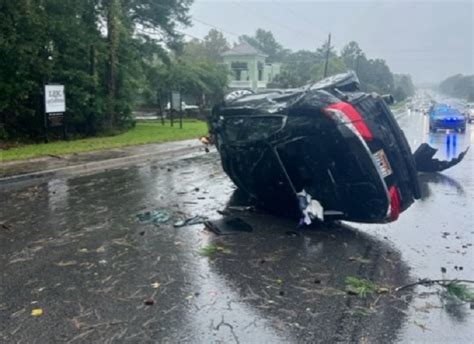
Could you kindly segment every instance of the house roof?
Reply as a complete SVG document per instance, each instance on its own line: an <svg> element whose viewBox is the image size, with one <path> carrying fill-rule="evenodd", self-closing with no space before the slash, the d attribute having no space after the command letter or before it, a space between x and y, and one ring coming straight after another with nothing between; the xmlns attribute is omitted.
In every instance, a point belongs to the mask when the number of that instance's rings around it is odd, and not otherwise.
<svg viewBox="0 0 474 344"><path fill-rule="evenodd" d="M223 56L232 56L255 55L259 56L268 57L264 53L245 42L242 42L231 49L221 54Z"/></svg>

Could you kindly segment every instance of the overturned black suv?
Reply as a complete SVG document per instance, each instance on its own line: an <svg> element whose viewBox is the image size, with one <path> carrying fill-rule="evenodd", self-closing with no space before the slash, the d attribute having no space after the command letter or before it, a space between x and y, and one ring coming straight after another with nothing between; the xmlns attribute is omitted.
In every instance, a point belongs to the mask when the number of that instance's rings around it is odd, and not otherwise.
<svg viewBox="0 0 474 344"><path fill-rule="evenodd" d="M250 91L236 91L227 96L224 104L214 109L210 122L210 132L220 154L224 170L239 188L257 200L263 207L283 215L299 217L302 223L308 224L315 220L338 219L361 222L376 223L393 221L420 196L418 170L439 171L453 165L461 160L465 152L456 161L442 162L431 159L436 151L424 143L413 155L406 139L387 105L389 97L360 92L357 76L352 72L334 76L301 88L288 90L270 90L264 93L254 93Z"/></svg>

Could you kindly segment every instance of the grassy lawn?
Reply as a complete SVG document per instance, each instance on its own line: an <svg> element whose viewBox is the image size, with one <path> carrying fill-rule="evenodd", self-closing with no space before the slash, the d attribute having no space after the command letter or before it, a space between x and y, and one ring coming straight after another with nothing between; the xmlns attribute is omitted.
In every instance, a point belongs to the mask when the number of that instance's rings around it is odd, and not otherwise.
<svg viewBox="0 0 474 344"><path fill-rule="evenodd" d="M205 122L188 120L183 123L183 129L179 129L179 123L175 123L174 127L170 127L169 122L163 127L160 122L137 122L136 127L122 134L114 136L89 138L70 141L59 141L46 144L31 144L20 146L5 150L0 152L1 161L19 160L49 155L60 155L121 147L151 143L155 143L188 139L197 138L207 133L207 126Z"/></svg>

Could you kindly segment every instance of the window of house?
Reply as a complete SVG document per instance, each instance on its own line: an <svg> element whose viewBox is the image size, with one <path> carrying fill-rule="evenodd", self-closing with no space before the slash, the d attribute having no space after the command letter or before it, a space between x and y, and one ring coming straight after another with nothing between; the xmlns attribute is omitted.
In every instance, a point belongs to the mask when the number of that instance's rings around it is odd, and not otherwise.
<svg viewBox="0 0 474 344"><path fill-rule="evenodd" d="M247 70L248 68L248 66L246 62L232 62L231 64L231 68L235 77L236 81L240 81L242 76L242 71Z"/></svg>
<svg viewBox="0 0 474 344"><path fill-rule="evenodd" d="M264 67L263 63L259 62L257 63L258 75L258 81L262 81L263 79L263 71Z"/></svg>

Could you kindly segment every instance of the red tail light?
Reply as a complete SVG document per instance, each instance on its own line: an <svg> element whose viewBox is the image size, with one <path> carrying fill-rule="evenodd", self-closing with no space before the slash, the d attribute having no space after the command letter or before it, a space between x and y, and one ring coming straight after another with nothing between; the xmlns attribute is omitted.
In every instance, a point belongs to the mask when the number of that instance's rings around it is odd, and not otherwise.
<svg viewBox="0 0 474 344"><path fill-rule="evenodd" d="M390 220L393 221L397 220L399 216L400 212L401 205L400 196L398 190L395 186L391 186L389 190L390 200Z"/></svg>
<svg viewBox="0 0 474 344"><path fill-rule="evenodd" d="M338 122L346 124L352 124L356 130L362 137L365 141L370 141L373 139L373 135L360 114L351 104L343 102L339 102L341 103L336 103L324 108L325 113L337 120Z"/></svg>

